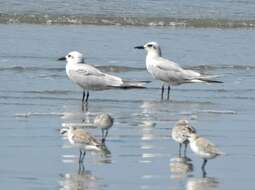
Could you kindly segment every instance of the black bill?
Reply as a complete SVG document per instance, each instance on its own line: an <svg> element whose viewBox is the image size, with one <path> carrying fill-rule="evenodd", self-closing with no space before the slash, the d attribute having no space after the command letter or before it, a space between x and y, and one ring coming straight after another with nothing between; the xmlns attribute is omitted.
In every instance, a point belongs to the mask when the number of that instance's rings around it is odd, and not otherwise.
<svg viewBox="0 0 255 190"><path fill-rule="evenodd" d="M136 49L144 49L144 46L135 46L137 47L133 47Z"/></svg>
<svg viewBox="0 0 255 190"><path fill-rule="evenodd" d="M65 61L67 59L64 57L60 57L62 58L58 58L58 61Z"/></svg>

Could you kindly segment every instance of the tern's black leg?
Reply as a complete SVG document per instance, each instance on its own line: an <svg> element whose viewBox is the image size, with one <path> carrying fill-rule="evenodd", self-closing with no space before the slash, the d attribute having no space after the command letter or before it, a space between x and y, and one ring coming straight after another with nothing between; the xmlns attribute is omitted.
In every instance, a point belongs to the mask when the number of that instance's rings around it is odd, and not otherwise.
<svg viewBox="0 0 255 190"><path fill-rule="evenodd" d="M82 106L82 112L84 112L84 104L85 104L85 108L86 110L85 111L88 111L88 102L89 96L89 92L88 90L86 94L85 90L83 90Z"/></svg>
<svg viewBox="0 0 255 190"><path fill-rule="evenodd" d="M179 143L179 156L181 156L181 153L182 143Z"/></svg>
<svg viewBox="0 0 255 190"><path fill-rule="evenodd" d="M88 103L89 95L89 91L87 91L86 99L85 102Z"/></svg>
<svg viewBox="0 0 255 190"><path fill-rule="evenodd" d="M164 90L164 85L162 83L161 90L161 100L163 100Z"/></svg>
<svg viewBox="0 0 255 190"><path fill-rule="evenodd" d="M169 100L170 96L170 91L171 89L170 84L167 89L167 100Z"/></svg>
<svg viewBox="0 0 255 190"><path fill-rule="evenodd" d="M82 102L83 105L84 103L86 93L84 89L83 91Z"/></svg>

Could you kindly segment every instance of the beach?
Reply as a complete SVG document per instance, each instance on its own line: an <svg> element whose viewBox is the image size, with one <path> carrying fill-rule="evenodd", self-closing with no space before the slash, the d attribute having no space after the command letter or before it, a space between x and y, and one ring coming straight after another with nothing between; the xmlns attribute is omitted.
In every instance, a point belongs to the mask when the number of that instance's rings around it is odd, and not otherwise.
<svg viewBox="0 0 255 190"><path fill-rule="evenodd" d="M1 80L0 91L0 136L1 151L0 162L0 188L6 189L84 189L224 189L252 188L255 184L253 178L255 151L254 124L255 100L254 27L208 27L166 26L83 24L1 23L0 28L0 76ZM81 111L82 90L66 77L65 63L56 60L74 50L83 52L86 62L105 72L133 80L149 80L153 82L146 84L147 89L91 91L87 113ZM160 42L163 56L176 62L185 68L193 69L206 74L218 75L223 84L186 84L172 88L170 101L160 101L160 82L152 78L145 68L145 52L134 49L135 46L142 45L150 40ZM99 112L109 113L114 119L114 126L110 129L106 145L111 154L107 156L88 152L84 161L85 170L83 174L78 174L78 149L72 147L59 133L63 124L91 122ZM172 167L178 155L178 144L172 140L170 131L175 126L176 120L188 119L198 132L219 146L226 154L209 162L206 168L207 176L202 178L201 167L202 161L188 149L188 156L191 160L192 170L182 173L175 172ZM100 139L100 129L86 129Z"/></svg>

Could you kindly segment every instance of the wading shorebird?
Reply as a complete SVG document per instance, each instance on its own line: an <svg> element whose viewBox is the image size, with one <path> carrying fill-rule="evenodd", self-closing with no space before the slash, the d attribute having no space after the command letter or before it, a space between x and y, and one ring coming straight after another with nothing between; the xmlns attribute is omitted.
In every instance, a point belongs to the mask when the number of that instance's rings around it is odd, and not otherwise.
<svg viewBox="0 0 255 190"><path fill-rule="evenodd" d="M197 155L204 160L202 165L201 168L203 172L203 176L206 176L205 168L206 162L207 164L208 159L212 159L220 155L221 155L225 154L219 150L218 147L207 139L198 135L199 134L191 133L188 135L188 139L190 143L191 150Z"/></svg>
<svg viewBox="0 0 255 190"><path fill-rule="evenodd" d="M63 134L67 133L67 137L71 145L72 144L74 146L79 148L80 152L79 159L79 163L82 163L85 157L86 153L86 151L96 151L98 152L103 151L107 151L107 150L106 146L97 140L96 138L86 131L82 129L76 128L71 126L67 128L62 128L60 131L61 134Z"/></svg>
<svg viewBox="0 0 255 190"><path fill-rule="evenodd" d="M102 134L102 143L105 143L106 138L108 134L108 130L112 127L114 120L109 114L105 113L100 113L102 114L98 114L95 118L94 121L94 125L99 128L101 128Z"/></svg>
<svg viewBox="0 0 255 190"><path fill-rule="evenodd" d="M186 156L187 148L187 147L189 143L188 136L191 133L196 133L196 131L194 127L190 126L189 122L186 120L182 119L178 121L177 120L176 126L172 129L171 133L172 139L179 143L179 156L181 156L181 151L182 145L183 143L185 147L184 150L184 156Z"/></svg>
<svg viewBox="0 0 255 190"><path fill-rule="evenodd" d="M69 53L64 57L59 58L58 60L65 60L67 61L66 68L66 73L69 79L75 83L83 89L82 104L82 110L84 110L84 104L87 105L89 97L89 91L95 91L111 89L122 89L145 88L143 84L151 82L149 81L130 81L122 79L122 78L105 73L102 72L98 69L84 62L84 57L82 53L75 51L73 51Z"/></svg>
<svg viewBox="0 0 255 190"><path fill-rule="evenodd" d="M164 92L164 85L168 86L167 99L168 101L171 87L172 86L180 85L186 83L199 83L203 82L208 83L223 83L222 81L214 80L212 79L218 76L215 76L203 75L198 72L191 70L184 69L181 67L176 63L167 59L163 58L161 54L161 49L158 43L156 42L149 42L142 46L137 46L134 48L139 49L144 49L147 51L146 62L146 66L147 70L153 77L154 78L161 81L162 82L161 91L161 100L163 100Z"/></svg>

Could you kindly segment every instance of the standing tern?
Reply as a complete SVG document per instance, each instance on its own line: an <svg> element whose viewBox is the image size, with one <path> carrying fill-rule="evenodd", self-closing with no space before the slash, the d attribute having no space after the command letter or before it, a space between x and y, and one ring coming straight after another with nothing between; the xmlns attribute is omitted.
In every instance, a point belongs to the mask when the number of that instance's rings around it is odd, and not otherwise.
<svg viewBox="0 0 255 190"><path fill-rule="evenodd" d="M82 109L84 109L84 104L88 105L87 104L89 97L89 91L104 90L117 88L118 89L145 88L143 84L150 82L148 81L130 81L122 79L122 78L105 73L102 72L98 69L84 62L84 57L82 53L75 51L73 51L69 53L64 57L59 58L58 60L66 60L67 62L66 67L66 71L68 78L79 86L83 89L82 104Z"/></svg>
<svg viewBox="0 0 255 190"><path fill-rule="evenodd" d="M162 82L161 91L161 100L163 100L164 90L164 85L168 85L167 100L169 100L169 95L171 87L172 86L174 86L186 83L199 83L203 82L208 83L224 83L221 81L213 80L216 76L203 75L198 72L181 68L178 64L174 62L164 58L161 55L161 49L158 43L156 42L149 42L142 46L137 46L134 48L139 49L144 49L147 51L146 62L146 67L148 72L156 79L161 81Z"/></svg>

